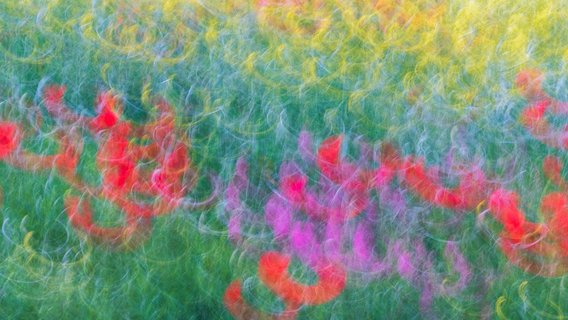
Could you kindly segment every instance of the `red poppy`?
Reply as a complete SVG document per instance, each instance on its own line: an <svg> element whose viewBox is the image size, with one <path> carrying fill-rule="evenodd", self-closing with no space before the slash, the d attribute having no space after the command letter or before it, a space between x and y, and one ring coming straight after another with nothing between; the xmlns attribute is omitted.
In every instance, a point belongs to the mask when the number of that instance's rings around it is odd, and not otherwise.
<svg viewBox="0 0 568 320"><path fill-rule="evenodd" d="M131 122L121 121L122 107L118 97L109 91L98 94L96 104L96 116L92 118L83 117L72 112L66 107L63 101L65 86L47 86L44 91L44 102L49 113L57 118L72 122L79 127L86 127L94 133L99 146L96 158L96 164L102 175L102 188L92 188L85 184L75 174L82 147L73 144L70 138L64 134L61 140L60 152L56 155L40 156L24 153L15 164L25 168L50 168L55 166L63 177L73 186L88 194L101 196L121 209L127 219L125 227L111 228L99 227L93 223L88 202L79 205L79 201L73 198L65 199L71 224L98 241L118 244L131 233L137 236L139 228L146 230L152 217L170 212L177 207L194 208L209 206L215 200L215 194L203 202L194 203L189 199L182 199L186 189L191 187L194 179L188 184L184 183L190 169L189 148L185 139L178 140L176 134L173 108L163 99L158 99L155 105L159 112L159 117L155 122L142 126L132 126ZM158 169L140 170L136 167L141 160L152 160L156 162ZM129 140L133 137L141 138L154 137L152 143L145 145L137 145ZM137 194L153 197L150 203L135 198ZM215 193L219 184L215 184Z"/></svg>
<svg viewBox="0 0 568 320"><path fill-rule="evenodd" d="M332 136L323 141L320 146L317 153L316 163L320 171L328 178L336 183L341 183L343 179L342 178L340 170L340 150L344 136L340 135L338 136Z"/></svg>
<svg viewBox="0 0 568 320"><path fill-rule="evenodd" d="M518 195L514 192L503 189L499 189L492 193L489 199L489 209L494 216L503 226L508 235L510 236L511 240L519 242L527 232L526 227L526 221L524 213L518 209L519 199Z"/></svg>
<svg viewBox="0 0 568 320"><path fill-rule="evenodd" d="M515 82L516 87L520 90L522 95L529 100L534 100L541 99L546 96L542 88L542 82L544 79L544 75L541 70L533 69L528 69L522 71L518 73L516 77Z"/></svg>
<svg viewBox="0 0 568 320"><path fill-rule="evenodd" d="M63 103L63 98L66 91L66 86L51 85L46 87L43 94L44 102L45 106L49 113L53 115L59 115L64 112L65 107Z"/></svg>
<svg viewBox="0 0 568 320"><path fill-rule="evenodd" d="M130 152L130 144L128 137L130 130L130 125L126 123L121 123L113 128L105 141L101 145L97 154L97 165L103 176L103 187L115 191L125 190L127 191L131 189L137 179L136 164Z"/></svg>
<svg viewBox="0 0 568 320"><path fill-rule="evenodd" d="M310 216L317 219L328 219L332 218L349 219L358 216L368 206L369 198L367 192L357 192L348 190L345 192L346 200L341 205L333 206L328 206L322 203L318 196L308 191L306 187L307 181L307 177L299 173L282 177L280 183L280 190L286 199Z"/></svg>
<svg viewBox="0 0 568 320"><path fill-rule="evenodd" d="M6 158L10 155L17 149L20 144L21 138L21 133L20 129L18 125L12 122L2 121L0 124L0 160Z"/></svg>
<svg viewBox="0 0 568 320"><path fill-rule="evenodd" d="M521 114L520 119L521 124L527 128L533 135L538 136L546 135L550 129L547 121L545 118L545 113L550 105L550 100L541 100L534 104L529 107L525 108Z"/></svg>
<svg viewBox="0 0 568 320"><path fill-rule="evenodd" d="M351 190L363 191L367 186L363 178L367 178L368 173L364 170L357 168L354 164L343 161L340 158L340 150L343 138L343 135L328 137L320 146L317 153L316 162L320 171L329 179L335 183L342 185Z"/></svg>
<svg viewBox="0 0 568 320"><path fill-rule="evenodd" d="M526 249L526 246L520 245L514 241L502 237L500 245L503 252L510 262L516 265L524 271L537 275L548 277L556 277L565 275L568 271L568 260L557 256L551 255L549 257L543 256L539 254L535 254L531 251Z"/></svg>
<svg viewBox="0 0 568 320"><path fill-rule="evenodd" d="M260 319L291 320L296 318L296 311L287 306L286 310L280 314L274 315L265 314L257 310L255 310L247 304L242 295L241 288L241 282L237 280L231 283L227 288L223 300L224 304L234 318L239 320Z"/></svg>
<svg viewBox="0 0 568 320"><path fill-rule="evenodd" d="M169 174L173 174L177 175L185 173L188 169L190 165L190 160L188 154L188 148L185 143L180 142L176 142L174 147L172 151L168 152L165 156L162 162L162 166L163 170Z"/></svg>
<svg viewBox="0 0 568 320"><path fill-rule="evenodd" d="M359 195L368 191L368 186L373 185L379 189L385 186L393 179L395 174L399 167L400 157L393 145L386 143L381 146L380 167L375 170L369 170L358 168L355 164L343 161L340 157L340 151L343 135L329 137L323 141L318 150L316 158L316 163L320 171L329 179L334 182L343 186L349 190L353 191L355 195Z"/></svg>
<svg viewBox="0 0 568 320"><path fill-rule="evenodd" d="M20 169L32 171L43 170L50 170L56 168L63 172L74 170L78 161L78 155L75 147L70 144L66 136L60 135L60 153L53 155L41 155L28 152L24 150L20 151L17 157L8 159L10 165ZM0 159L5 158L12 153L10 150L15 150L20 143L20 131L16 124L11 124L7 127L0 123L0 151Z"/></svg>
<svg viewBox="0 0 568 320"><path fill-rule="evenodd" d="M560 102L547 95L542 88L542 83L544 76L541 71L532 69L522 71L518 74L515 83L523 95L531 104L522 111L520 118L520 122L526 127L529 132L544 143L553 147L563 149L568 148L568 126L559 130L551 128L545 116L547 111L557 115L568 114L568 103L564 102Z"/></svg>
<svg viewBox="0 0 568 320"><path fill-rule="evenodd" d="M568 258L568 196L562 193L552 193L544 196L541 205L541 210L547 217L549 221L548 226L550 229L551 237L558 242L559 247L562 249L562 255Z"/></svg>
<svg viewBox="0 0 568 320"><path fill-rule="evenodd" d="M249 305L247 305L242 296L241 289L241 282L237 280L231 283L227 288L224 295L223 301L225 306L231 315L236 319L259 319L261 318L257 311L252 309Z"/></svg>
<svg viewBox="0 0 568 320"><path fill-rule="evenodd" d="M518 194L500 189L491 194L489 206L496 219L503 224L504 230L500 237L501 248L508 260L525 271L544 276L559 276L568 271L568 256L565 245L565 236L568 223L564 217L568 212L568 199L565 195L558 193L549 194L542 199L541 209L548 221L548 227L544 225L525 221L525 214L518 209Z"/></svg>
<svg viewBox="0 0 568 320"><path fill-rule="evenodd" d="M299 209L304 211L305 214L316 219L328 219L332 214L332 209L327 207L319 202L318 197L312 194L306 189L307 177L299 172L288 176L281 177L280 184L280 190L285 198L293 205Z"/></svg>
<svg viewBox="0 0 568 320"><path fill-rule="evenodd" d="M168 173L162 169L156 169L153 173L151 177L151 184L153 189L161 196L166 198L166 200L175 200L180 199L183 195L185 188L183 184L183 175L177 174Z"/></svg>
<svg viewBox="0 0 568 320"><path fill-rule="evenodd" d="M188 149L187 145L181 142L175 142L171 152L169 149L160 161L160 167L154 170L150 178L152 187L157 193L169 199L178 199L182 197L184 192L188 187L184 185L184 178L188 172L191 162L188 155Z"/></svg>
<svg viewBox="0 0 568 320"><path fill-rule="evenodd" d="M318 283L313 285L303 285L293 280L288 273L288 268L290 261L290 257L276 252L266 252L261 257L259 262L258 273L260 279L265 285L286 302L295 305L316 305L323 304L332 300L338 296L344 289L347 275L345 271L338 266L331 263L322 263L314 269L319 278Z"/></svg>
<svg viewBox="0 0 568 320"><path fill-rule="evenodd" d="M556 185L564 191L568 191L568 184L562 176L561 172L563 167L563 165L559 158L554 156L550 155L544 158L543 165L543 171L546 177L550 180Z"/></svg>
<svg viewBox="0 0 568 320"><path fill-rule="evenodd" d="M422 159L416 161L409 157L404 162L401 169L404 182L411 189L423 199L438 206L458 210L469 210L474 209L477 205L483 201L486 195L488 186L485 176L481 170L475 169L470 172L465 173L461 178L459 185L455 188L446 188L441 185L439 176L435 167L427 171Z"/></svg>
<svg viewBox="0 0 568 320"><path fill-rule="evenodd" d="M388 143L381 144L381 150L380 159L381 163L379 168L375 171L373 179L376 187L380 189L387 185L394 177L400 166L400 156L398 152L392 144Z"/></svg>
<svg viewBox="0 0 568 320"><path fill-rule="evenodd" d="M171 105L166 101L162 98L159 98L155 104L155 106L159 113L158 119L155 121L145 126L146 133L153 137L154 141L159 145L163 145L167 143L168 138L172 138L175 132L175 114Z"/></svg>
<svg viewBox="0 0 568 320"><path fill-rule="evenodd" d="M64 174L69 173L74 173L78 165L81 151L81 146L77 146L73 143L71 138L67 136L62 136L60 143L60 151L55 157L55 165L58 170Z"/></svg>
<svg viewBox="0 0 568 320"><path fill-rule="evenodd" d="M90 121L89 124L90 128L95 132L98 132L102 130L108 129L112 127L117 124L120 118L121 114L120 104L117 97L113 95L111 91L100 93L97 97L97 116Z"/></svg>
<svg viewBox="0 0 568 320"><path fill-rule="evenodd" d="M545 111L554 111L552 107L560 105L556 103L553 103L549 100L541 100L526 108L522 113L520 117L520 122L526 127L529 132L542 142L550 146L557 148L564 149L568 148L568 126L566 126L561 130L551 128L548 121L545 116Z"/></svg>
<svg viewBox="0 0 568 320"><path fill-rule="evenodd" d="M68 122L76 122L82 119L82 117L72 112L65 104L63 100L64 95L66 91L66 86L50 85L45 88L43 93L44 103L48 112L54 117Z"/></svg>
<svg viewBox="0 0 568 320"><path fill-rule="evenodd" d="M77 197L67 196L65 199L65 204L66 212L73 227L83 232L93 240L106 244L114 246L123 246L141 243L149 234L151 230L151 219L143 219L127 215L126 225L121 227L102 227L98 226L93 222L91 210L90 206L88 202Z"/></svg>

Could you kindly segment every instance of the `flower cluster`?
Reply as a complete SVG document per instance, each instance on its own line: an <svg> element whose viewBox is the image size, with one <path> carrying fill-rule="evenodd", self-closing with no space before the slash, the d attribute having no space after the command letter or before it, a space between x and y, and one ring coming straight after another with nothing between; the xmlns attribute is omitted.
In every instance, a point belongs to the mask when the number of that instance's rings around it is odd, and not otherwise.
<svg viewBox="0 0 568 320"><path fill-rule="evenodd" d="M557 116L568 114L568 103L564 102L558 101L546 94L542 87L542 82L544 79L544 74L538 70L530 69L520 72L517 76L516 81L516 85L523 96L529 103L524 109L520 117L520 121L534 137L545 144L558 149L568 149L568 127L557 129L551 126L547 119L547 112Z"/></svg>
<svg viewBox="0 0 568 320"><path fill-rule="evenodd" d="M542 168L545 176L562 191L549 193L542 197L540 210L545 221L538 223L527 221L525 214L520 208L520 197L516 192L500 188L494 191L489 198L489 210L498 222L502 223L503 229L499 237L501 249L509 261L526 271L536 274L551 277L560 276L568 272L568 244L566 240L568 233L568 214L568 184L562 176L563 165L559 157L549 155L544 158ZM559 131L551 127L546 118L547 111L557 115L568 113L568 103L555 100L546 93L542 86L544 75L540 70L530 69L518 73L516 80L516 85L523 97L529 101L529 105L525 107L520 116L520 121L535 138L549 146L563 150L568 147L568 136L565 129Z"/></svg>
<svg viewBox="0 0 568 320"><path fill-rule="evenodd" d="M56 135L59 145L59 152L54 155L33 154L22 147L23 131L18 124L8 121L0 123L0 159L15 167L26 170L55 170L81 197L68 192L64 200L67 215L72 226L90 239L117 247L127 247L140 243L149 236L152 228L151 218L169 213L177 209L193 209L206 207L214 202L217 190L207 200L197 203L185 196L196 184L197 174L193 168L189 156L189 139L176 129L174 109L162 98L156 99L154 105L158 114L154 121L139 126L123 118L120 98L111 91L99 93L96 100L96 116L92 117L73 112L64 102L65 86L50 85L43 90L43 101L48 114L56 121ZM83 151L83 140L86 134L92 136L98 147L96 158L96 168L101 178L101 185L91 185L79 174L78 167ZM90 203L94 198L103 199L119 208L124 214L124 225L116 227L100 227L93 219Z"/></svg>
<svg viewBox="0 0 568 320"><path fill-rule="evenodd" d="M380 220L374 195L378 194L383 206L402 211L406 210L404 197L397 199L393 181L397 178L423 199L435 205L463 211L475 206L480 197L488 191L484 175L477 170L462 175L460 186L453 190L442 186L433 175L424 173L424 167L413 168L410 158L403 159L392 145L385 143L381 146L376 168L371 168L363 163L368 161L351 162L341 157L342 136L332 136L323 141L315 153L311 151L311 136L304 130L299 139L300 154L307 165L318 167L319 181L311 187L309 175L303 172L300 165L294 162L285 162L281 166L276 190L270 194L264 208L264 222L246 205L244 196L253 192L248 179L248 166L243 158L238 160L234 177L226 190L225 203L229 218L228 222L229 238L246 251L259 253L258 276L265 286L281 299L286 307L282 313L273 316L282 319L294 318L299 308L304 305L318 305L332 300L342 292L349 275L361 275L367 278L378 278L397 273L422 291L420 301L422 310L430 309L434 296L452 294L464 289L469 281L470 273L468 265L455 242L448 242L444 254L459 275L459 280L451 286L439 285L441 281L433 268L433 253L428 251L420 239L403 236L396 238L383 237L387 250L385 257L381 258L375 246L376 240L375 236ZM235 318L243 319L261 315L260 311L255 310L247 304L242 296L240 283L237 279L227 289L224 301L227 308ZM319 278L316 285L303 285L292 279L287 272L290 260L294 257L313 270ZM265 225L269 228L279 251L266 251L259 245L254 244L254 235L247 233L247 224L254 228ZM423 191L436 185L437 192L447 196L431 196ZM363 157L374 158L364 152L366 145L361 145ZM417 270L429 270L422 273Z"/></svg>

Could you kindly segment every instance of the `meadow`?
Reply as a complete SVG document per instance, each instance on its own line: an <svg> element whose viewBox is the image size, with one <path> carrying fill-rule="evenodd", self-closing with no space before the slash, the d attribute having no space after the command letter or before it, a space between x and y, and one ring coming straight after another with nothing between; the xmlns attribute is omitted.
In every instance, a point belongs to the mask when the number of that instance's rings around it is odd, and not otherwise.
<svg viewBox="0 0 568 320"><path fill-rule="evenodd" d="M564 319L568 309L565 277L568 270L568 184L563 163L568 161L568 2L564 0L513 1L509 0L113 0L0 0L0 209L2 225L0 240L0 319Z"/></svg>

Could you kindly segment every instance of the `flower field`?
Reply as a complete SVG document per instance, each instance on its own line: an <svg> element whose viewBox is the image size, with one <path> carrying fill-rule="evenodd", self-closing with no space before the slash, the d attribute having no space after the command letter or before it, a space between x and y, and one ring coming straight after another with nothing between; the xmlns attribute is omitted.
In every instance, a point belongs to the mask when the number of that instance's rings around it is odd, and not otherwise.
<svg viewBox="0 0 568 320"><path fill-rule="evenodd" d="M0 281L0 319L564 319L568 310L568 200L568 4L566 0L513 1L509 0L210 0L0 0Z"/></svg>

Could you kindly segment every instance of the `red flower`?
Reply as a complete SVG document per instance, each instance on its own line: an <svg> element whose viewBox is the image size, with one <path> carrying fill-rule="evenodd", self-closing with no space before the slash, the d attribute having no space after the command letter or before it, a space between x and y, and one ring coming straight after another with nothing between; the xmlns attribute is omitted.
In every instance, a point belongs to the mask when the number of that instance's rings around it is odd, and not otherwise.
<svg viewBox="0 0 568 320"><path fill-rule="evenodd" d="M89 122L90 127L93 131L98 132L102 130L108 129L114 126L119 121L121 113L120 106L119 102L117 97L113 95L111 91L107 91L102 93L97 96L97 109L98 115Z"/></svg>
<svg viewBox="0 0 568 320"><path fill-rule="evenodd" d="M188 156L188 148L185 144L181 142L177 142L173 148L173 150L165 155L162 165L162 167L168 174L172 174L177 175L185 173L188 169L190 165L190 160Z"/></svg>
<svg viewBox="0 0 568 320"><path fill-rule="evenodd" d="M299 205L303 205L306 198L306 191L307 177L302 174L294 174L289 176L283 177L281 179L280 185L280 189L285 197L294 204Z"/></svg>
<svg viewBox="0 0 568 320"><path fill-rule="evenodd" d="M64 176L68 174L73 175L76 169L79 162L80 155L82 147L81 145L77 146L73 144L72 138L64 134L60 139L60 151L55 157L55 166Z"/></svg>
<svg viewBox="0 0 568 320"><path fill-rule="evenodd" d="M183 185L183 176L178 174L168 174L165 170L161 169L156 169L153 173L151 177L151 184L155 191L160 195L164 197L169 200L177 200L183 197L183 193L185 189Z"/></svg>
<svg viewBox="0 0 568 320"><path fill-rule="evenodd" d="M431 203L445 207L455 208L459 206L460 203L458 198L452 193L438 185L436 181L437 177L431 177L426 173L423 161L413 162L409 157L403 165L403 177L405 182L408 186L412 190L425 200Z"/></svg>
<svg viewBox="0 0 568 320"><path fill-rule="evenodd" d="M548 155L543 161L543 171L546 177L550 180L560 188L565 191L568 190L568 184L562 176L561 173L563 165L559 158L554 156Z"/></svg>
<svg viewBox="0 0 568 320"><path fill-rule="evenodd" d="M506 238L501 238L501 248L508 260L526 272L546 277L556 277L565 275L568 271L568 261L564 258L556 256L554 252L547 257L539 254L533 254L533 253L517 243ZM547 246L543 244L538 247Z"/></svg>
<svg viewBox="0 0 568 320"><path fill-rule="evenodd" d="M306 187L308 177L300 173L296 173L288 176L281 177L280 186L280 190L282 194L288 201L302 210L308 215L314 218L327 220L331 218L348 219L358 216L368 205L369 199L367 192L357 192L349 190L345 191L347 198L341 205L331 206L320 203L320 197L308 191Z"/></svg>
<svg viewBox="0 0 568 320"><path fill-rule="evenodd" d="M499 189L491 194L489 201L489 208L495 217L502 225L512 240L520 241L526 233L525 226L526 221L524 213L518 209L518 201L519 203L518 195L514 192L503 189Z"/></svg>
<svg viewBox="0 0 568 320"><path fill-rule="evenodd" d="M225 306L233 317L238 320L243 319L253 319L260 318L256 311L251 309L245 302L241 292L241 282L237 280L233 282L227 287L223 300Z"/></svg>
<svg viewBox="0 0 568 320"><path fill-rule="evenodd" d="M44 100L44 104L47 110L53 117L69 122L75 122L79 121L83 119L82 117L72 112L65 104L63 100L64 95L66 91L66 86L50 85L45 88L43 95Z"/></svg>
<svg viewBox="0 0 568 320"><path fill-rule="evenodd" d="M393 163L384 163L387 165L376 170L367 170L359 168L354 164L344 161L340 158L340 150L343 139L342 135L337 136L332 136L323 141L318 150L316 158L316 163L322 174L335 183L341 185L350 191L355 193L356 196L368 192L368 188L373 182L378 188L390 181L394 175L393 167L387 167ZM387 150L386 158L393 155L387 153L393 150Z"/></svg>
<svg viewBox="0 0 568 320"><path fill-rule="evenodd" d="M183 142L176 142L172 150L167 152L167 153L160 162L162 166L152 172L151 181L152 187L161 195L170 199L178 199L182 197L186 187L184 184L184 177L190 168L190 160L188 154L188 147Z"/></svg>
<svg viewBox="0 0 568 320"><path fill-rule="evenodd" d="M395 148L392 144L388 143L384 143L381 147L381 152L380 156L381 166L376 170L373 178L376 187L380 189L388 184L394 177L396 173L400 166L400 156Z"/></svg>
<svg viewBox="0 0 568 320"><path fill-rule="evenodd" d="M346 272L341 268L330 263L326 264L323 263L316 267L315 271L319 278L318 283L313 285L303 285L291 279L287 271L290 261L290 257L274 252L267 252L262 255L259 262L258 273L260 279L265 285L286 302L295 305L316 305L323 304L332 300L338 296L344 289L346 280Z"/></svg>
<svg viewBox="0 0 568 320"><path fill-rule="evenodd" d="M548 227L542 224L538 224L525 221L525 214L518 209L518 194L500 189L491 194L489 205L491 211L504 226L504 230L500 238L501 249L509 261L526 271L539 275L553 277L561 275L568 271L568 243L566 239L568 223L568 199L565 194L555 193L547 195L542 199L541 209L548 222Z"/></svg>
<svg viewBox="0 0 568 320"><path fill-rule="evenodd" d="M564 257L568 257L568 196L562 193L551 193L544 197L541 204L541 210L547 217L549 221L548 225L551 232L551 236L555 239L562 250L562 254Z"/></svg>
<svg viewBox="0 0 568 320"><path fill-rule="evenodd" d="M340 170L340 150L343 138L343 135L337 136L332 136L323 141L320 146L318 150L317 155L316 162L319 169L325 176L336 183L341 183L342 179Z"/></svg>
<svg viewBox="0 0 568 320"><path fill-rule="evenodd" d="M54 115L60 114L63 108L65 108L63 104L63 98L66 91L66 86L50 85L45 88L43 96L44 98L44 103L48 111L49 112Z"/></svg>
<svg viewBox="0 0 568 320"><path fill-rule="evenodd" d="M523 110L520 117L520 122L526 127L529 132L544 143L553 147L563 149L568 149L568 125L562 130L556 130L550 126L545 116L547 111L557 114L568 114L568 103L560 102L548 96L542 88L542 83L544 76L542 72L538 70L525 70L518 74L516 80L516 84L521 92L530 103L528 107Z"/></svg>
<svg viewBox="0 0 568 320"><path fill-rule="evenodd" d="M167 140L173 138L175 131L175 114L170 104L163 99L159 98L155 104L156 109L159 111L159 116L157 120L152 123L146 125L145 131L152 136L156 143L160 145L167 143Z"/></svg>
<svg viewBox="0 0 568 320"><path fill-rule="evenodd" d="M4 159L14 152L20 144L21 135L20 130L17 124L10 122L2 121L4 122L0 122L0 159Z"/></svg>
<svg viewBox="0 0 568 320"><path fill-rule="evenodd" d="M238 320L261 319L290 320L295 318L296 312L295 308L288 306L285 311L278 315L268 315L254 309L247 304L242 295L241 290L241 282L237 279L227 287L223 300L225 306L233 317Z"/></svg>
<svg viewBox="0 0 568 320"><path fill-rule="evenodd" d="M461 178L460 183L457 187L452 189L443 187L440 183L437 168L433 168L427 171L425 167L422 159L415 161L410 157L405 160L401 169L404 182L411 189L423 199L431 203L441 207L459 210L469 210L473 209L484 200L489 186L481 169L475 169L470 172L464 174Z"/></svg>
<svg viewBox="0 0 568 320"><path fill-rule="evenodd" d="M130 143L128 139L128 135L130 131L130 126L126 123L121 123L112 129L106 141L100 147L97 156L97 165L103 176L103 186L111 191L130 190L135 182L137 177L136 164L130 151Z"/></svg>
<svg viewBox="0 0 568 320"><path fill-rule="evenodd" d="M525 98L531 100L544 98L542 97L547 96L542 89L542 82L544 78L542 71L534 69L529 69L519 72L516 77L515 82L517 87Z"/></svg>
<svg viewBox="0 0 568 320"><path fill-rule="evenodd" d="M88 202L72 196L65 197L65 208L71 224L73 227L83 232L95 241L109 245L122 247L140 243L148 237L151 230L151 220L147 219L137 218L127 214L126 225L121 227L101 227L96 225L93 221L90 206Z"/></svg>
<svg viewBox="0 0 568 320"><path fill-rule="evenodd" d="M520 117L520 121L522 125L526 127L532 134L536 136L540 136L544 135L548 133L550 129L548 123L545 118L545 113L550 105L550 100L542 100L524 109Z"/></svg>

